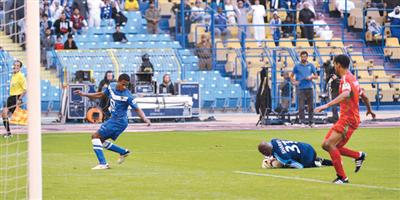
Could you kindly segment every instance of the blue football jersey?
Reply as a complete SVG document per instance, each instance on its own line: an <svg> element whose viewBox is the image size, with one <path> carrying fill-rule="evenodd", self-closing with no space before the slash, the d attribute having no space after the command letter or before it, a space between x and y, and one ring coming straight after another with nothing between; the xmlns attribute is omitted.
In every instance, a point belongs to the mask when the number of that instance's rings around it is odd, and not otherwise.
<svg viewBox="0 0 400 200"><path fill-rule="evenodd" d="M132 109L137 109L138 107L134 97L132 95L127 89L122 91L117 90L116 87L117 83L113 82L115 83L111 83L108 87L103 90L103 92L110 100L111 118L123 119L127 119L127 116L128 106L131 106Z"/></svg>
<svg viewBox="0 0 400 200"><path fill-rule="evenodd" d="M271 142L273 148L272 151L274 157L284 165L296 168L305 168L314 166L314 161L316 157L316 153L314 149L310 144L299 142L284 140L276 139L272 139Z"/></svg>

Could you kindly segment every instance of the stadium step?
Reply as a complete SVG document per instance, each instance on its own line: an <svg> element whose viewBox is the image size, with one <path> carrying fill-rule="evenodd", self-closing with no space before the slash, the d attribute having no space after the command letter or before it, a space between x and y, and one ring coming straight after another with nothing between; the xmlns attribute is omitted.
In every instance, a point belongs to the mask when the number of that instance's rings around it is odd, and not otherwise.
<svg viewBox="0 0 400 200"><path fill-rule="evenodd" d="M41 69L41 78L42 80L46 79L49 80L51 86L55 86L53 87L59 86L60 82L59 78L57 76L56 72L52 70L47 70L43 67L39 68Z"/></svg>
<svg viewBox="0 0 400 200"><path fill-rule="evenodd" d="M24 64L26 60L26 56L25 53L18 43L14 43L11 38L10 38L6 35L5 35L4 31L0 31L0 45L3 49L3 50L7 51L15 58L22 61Z"/></svg>
<svg viewBox="0 0 400 200"><path fill-rule="evenodd" d="M26 64L27 59L26 54L26 52L20 47L18 43L14 43L11 38L4 33L4 31L0 31L0 45L3 49L4 50L10 53L10 55L17 59ZM60 82L58 77L57 76L56 72L55 72L51 70L45 70L44 67L41 67L41 79L45 79L49 80L50 84L55 87L58 86Z"/></svg>

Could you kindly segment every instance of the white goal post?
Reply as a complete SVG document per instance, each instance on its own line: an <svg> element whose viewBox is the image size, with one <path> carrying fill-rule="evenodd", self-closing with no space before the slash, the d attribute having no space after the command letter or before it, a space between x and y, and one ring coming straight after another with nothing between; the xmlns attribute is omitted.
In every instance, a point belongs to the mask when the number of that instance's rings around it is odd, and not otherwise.
<svg viewBox="0 0 400 200"><path fill-rule="evenodd" d="M40 66L40 29L39 0L25 0L26 8L26 33L27 71L27 80L28 84L27 91L28 121L28 194L28 198L32 200L42 200L42 169L41 136L41 101Z"/></svg>

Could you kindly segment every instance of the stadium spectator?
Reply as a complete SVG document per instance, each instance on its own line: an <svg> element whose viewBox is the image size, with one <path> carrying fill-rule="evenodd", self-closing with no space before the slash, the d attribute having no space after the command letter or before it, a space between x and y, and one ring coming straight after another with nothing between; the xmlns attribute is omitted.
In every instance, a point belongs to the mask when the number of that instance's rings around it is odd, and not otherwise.
<svg viewBox="0 0 400 200"><path fill-rule="evenodd" d="M279 87L281 91L281 112L279 113L284 113L288 112L292 100L293 94L293 87L291 83L290 76L289 72L284 72L282 75L284 79L283 83L281 83Z"/></svg>
<svg viewBox="0 0 400 200"><path fill-rule="evenodd" d="M355 6L354 2L353 2L349 0L336 0L335 6L336 6L337 11L341 12L340 13L340 16L343 18L345 14L346 12L348 16L350 12L350 11L355 8Z"/></svg>
<svg viewBox="0 0 400 200"><path fill-rule="evenodd" d="M301 10L305 7L307 6L309 10L310 9L314 14L314 15L316 14L315 10L315 6L317 2L315 2L312 0L303 0L299 5L299 10Z"/></svg>
<svg viewBox="0 0 400 200"><path fill-rule="evenodd" d="M371 0L371 2L366 2L366 6L367 8L371 8L384 9L385 4L383 0ZM383 15L383 11L379 11L381 16Z"/></svg>
<svg viewBox="0 0 400 200"><path fill-rule="evenodd" d="M304 110L305 102L307 102L308 112L308 116L309 126L314 126L313 115L313 108L314 104L313 102L314 98L313 89L313 79L317 79L318 77L315 66L311 63L308 62L308 52L304 51L300 53L301 63L297 64L294 68L291 75L291 79L294 85L297 85L298 107L300 123L303 124L305 123L305 117Z"/></svg>
<svg viewBox="0 0 400 200"><path fill-rule="evenodd" d="M217 12L214 19L215 27L214 31L216 36L221 38L224 45L226 45L226 43L227 39L231 37L231 35L230 31L227 27L227 20L226 16L223 12L223 8L222 7L218 7Z"/></svg>
<svg viewBox="0 0 400 200"><path fill-rule="evenodd" d="M64 44L62 42L62 37L61 35L57 35L56 41L54 46L55 50L60 50L64 49Z"/></svg>
<svg viewBox="0 0 400 200"><path fill-rule="evenodd" d="M78 8L75 8L70 20L72 24L72 31L77 34L81 34L82 30L83 27L84 29L87 25L87 23L86 21L82 15L80 15L80 12Z"/></svg>
<svg viewBox="0 0 400 200"><path fill-rule="evenodd" d="M70 21L67 19L65 13L62 13L59 19L55 21L53 26L54 26L56 36L57 35L64 35L70 33L71 31Z"/></svg>
<svg viewBox="0 0 400 200"><path fill-rule="evenodd" d="M139 8L138 0L126 0L125 3L125 10L130 11L137 11Z"/></svg>
<svg viewBox="0 0 400 200"><path fill-rule="evenodd" d="M39 8L40 11L41 17L45 11L46 9L47 11L46 13L48 16L49 12L48 14L49 10L48 12L49 8L49 2L48 0L44 0L40 3ZM7 3L4 5L2 6L7 6ZM2 8L7 8L5 7L4 7Z"/></svg>
<svg viewBox="0 0 400 200"><path fill-rule="evenodd" d="M67 6L64 6L64 12L66 15L67 19L70 19L73 13L73 9L72 11L71 8Z"/></svg>
<svg viewBox="0 0 400 200"><path fill-rule="evenodd" d="M288 1L286 0L272 0L268 3L270 3L269 6L271 10L278 10L280 8L285 8L287 9L289 3L285 1ZM266 3L262 3L263 5Z"/></svg>
<svg viewBox="0 0 400 200"><path fill-rule="evenodd" d="M400 41L400 6L396 6L393 11L388 14L388 16L390 20L391 23L389 24L391 25L390 28L392 36L393 37L397 37Z"/></svg>
<svg viewBox="0 0 400 200"><path fill-rule="evenodd" d="M115 24L121 26L125 26L128 20L126 16L121 12L121 8L119 3L116 0L112 5L112 17L114 20Z"/></svg>
<svg viewBox="0 0 400 200"><path fill-rule="evenodd" d="M121 26L117 26L115 27L116 31L116 32L113 33L113 38L114 42L126 42L128 41L126 37L125 33L121 32L120 27Z"/></svg>
<svg viewBox="0 0 400 200"><path fill-rule="evenodd" d="M5 15L4 8L4 4L1 4L0 7L0 20L3 20L4 18L4 13Z"/></svg>
<svg viewBox="0 0 400 200"><path fill-rule="evenodd" d="M47 52L50 51L54 50L55 40L53 36L51 34L51 29L49 28L47 28L45 32L45 35L41 38L40 42L41 46L41 62L44 67L49 68L47 61Z"/></svg>
<svg viewBox="0 0 400 200"><path fill-rule="evenodd" d="M112 82L116 82L115 78L114 80L114 75L112 71L107 71L104 76L103 80L100 81L97 92L101 92L105 90ZM110 109L109 111L110 102L109 98L107 96L103 96L100 100L99 105L102 110L104 114L104 119L102 120L106 120L110 118L111 116Z"/></svg>
<svg viewBox="0 0 400 200"><path fill-rule="evenodd" d="M88 3L89 17L88 22L88 26L91 27L100 27L101 21L101 8L103 4L104 3L100 0L89 0Z"/></svg>
<svg viewBox="0 0 400 200"><path fill-rule="evenodd" d="M196 0L195 3L195 4L191 9L191 16L190 18L192 23L199 23L203 24L205 20L206 15L203 8L201 7L202 5L202 1L200 0Z"/></svg>
<svg viewBox="0 0 400 200"><path fill-rule="evenodd" d="M286 17L286 19L282 22L283 26L282 25L283 38L287 38L294 35L294 30L295 26L290 26L296 24L296 23L293 19L292 15L288 14Z"/></svg>
<svg viewBox="0 0 400 200"><path fill-rule="evenodd" d="M67 39L64 44L64 49L70 49L75 50L73 49L78 49L78 48L74 40L73 39L73 35L71 34L69 34Z"/></svg>
<svg viewBox="0 0 400 200"><path fill-rule="evenodd" d="M202 34L201 36L201 40L196 46L196 55L198 56L199 60L199 69L204 70L211 70L212 66L211 64L212 60L212 45L209 38L206 34Z"/></svg>
<svg viewBox="0 0 400 200"><path fill-rule="evenodd" d="M18 42L20 43L20 47L22 47L24 51L25 49L25 37L26 23L25 18L19 19L17 23L19 31L18 34Z"/></svg>
<svg viewBox="0 0 400 200"><path fill-rule="evenodd" d="M169 74L164 74L163 76L163 80L161 84L159 86L159 94L170 94L175 95L175 90L174 85L171 80Z"/></svg>
<svg viewBox="0 0 400 200"><path fill-rule="evenodd" d="M254 28L254 37L257 41L258 46L261 47L261 42L263 39L264 41L266 37L265 32L265 26L262 25L266 24L264 22L264 18L266 15L266 11L264 5L261 5L259 0L255 0L255 5L252 5L253 22Z"/></svg>
<svg viewBox="0 0 400 200"><path fill-rule="evenodd" d="M225 4L224 8L226 15L228 19L227 23L231 25L235 25L236 23L236 14L238 9L235 4L234 6L231 1L232 0L225 0Z"/></svg>
<svg viewBox="0 0 400 200"><path fill-rule="evenodd" d="M42 9L41 10L40 14L42 15L40 16L46 15L51 19L52 19L51 16L50 7L48 3L49 2L45 2ZM52 22L54 21L52 20L51 20Z"/></svg>
<svg viewBox="0 0 400 200"><path fill-rule="evenodd" d="M313 42L314 36L313 23L315 16L314 12L312 12L309 8L309 3L304 3L304 8L300 11L299 15L299 19L300 23L306 25L301 27L301 36L302 38L306 38L309 40L310 46L313 46Z"/></svg>
<svg viewBox="0 0 400 200"><path fill-rule="evenodd" d="M40 23L40 35L42 36L44 35L46 30L48 29L46 28L52 28L52 24L53 25L51 20L48 19L48 15L47 14L43 14L42 17L42 19Z"/></svg>
<svg viewBox="0 0 400 200"><path fill-rule="evenodd" d="M314 26L315 35L321 38L322 39L327 40L331 40L333 36L333 32L330 29L328 25L324 19L324 15L322 13L318 13L317 15L317 19L313 22Z"/></svg>
<svg viewBox="0 0 400 200"><path fill-rule="evenodd" d="M183 32L182 28L181 20L177 20L178 22L178 32L180 33L184 32L185 33L187 34L190 33L191 25L191 18L190 20L191 13L191 9L190 5L189 0L184 0L184 28L185 30ZM181 17L180 4L176 4L176 3L172 6L171 10L175 15L177 19L181 19Z"/></svg>
<svg viewBox="0 0 400 200"><path fill-rule="evenodd" d="M324 19L324 15L321 13L317 13L316 18L313 22L314 26L314 30L317 34L319 30L320 32L320 29L324 29L325 26L327 26L327 24L325 20Z"/></svg>
<svg viewBox="0 0 400 200"><path fill-rule="evenodd" d="M84 19L88 19L88 0L73 0L71 7L73 11L74 10L77 8L79 9L80 13L80 15L84 17Z"/></svg>
<svg viewBox="0 0 400 200"><path fill-rule="evenodd" d="M270 22L270 28L272 36L276 46L279 46L279 41L281 37L280 26L275 26L277 25L281 25L282 23L280 17L279 17L277 12L276 11L273 13L273 17Z"/></svg>
<svg viewBox="0 0 400 200"><path fill-rule="evenodd" d="M147 21L147 32L150 34L157 34L158 32L158 28L161 15L160 14L160 10L156 8L154 2L150 2L149 8L147 9L145 14L145 18Z"/></svg>
<svg viewBox="0 0 400 200"><path fill-rule="evenodd" d="M330 86L331 100L335 99L339 94L340 78L339 74L336 73L334 66L332 66L331 61L332 60L327 60L323 65L324 70L325 74L325 79L326 87ZM332 105L332 117L327 119L329 122L336 123L339 118L338 109L338 105L334 105L333 107Z"/></svg>
<svg viewBox="0 0 400 200"><path fill-rule="evenodd" d="M112 26L112 8L110 0L104 0L104 2L101 7L101 19L105 21L108 26Z"/></svg>
<svg viewBox="0 0 400 200"><path fill-rule="evenodd" d="M368 24L368 31L371 32L374 38L374 39L378 39L382 37L382 34L383 30L381 26L382 25L377 24L375 20L370 20L370 22Z"/></svg>
<svg viewBox="0 0 400 200"><path fill-rule="evenodd" d="M50 13L49 14L50 17L51 15L52 21L56 21L57 20L61 17L62 13L64 13L64 7L60 5L60 0L54 0L51 5L49 9Z"/></svg>
<svg viewBox="0 0 400 200"><path fill-rule="evenodd" d="M140 67L140 72L148 72L153 73L154 71L154 69L153 65L150 60L149 54L145 53L146 54L142 55L142 63Z"/></svg>
<svg viewBox="0 0 400 200"><path fill-rule="evenodd" d="M220 7L224 8L225 7L225 3L224 0L211 0L211 6L213 9L213 4L214 4L216 8Z"/></svg>
<svg viewBox="0 0 400 200"><path fill-rule="evenodd" d="M279 3L280 4L280 8L283 8L287 10L287 14L292 14L293 16L293 11L295 15L295 11L293 10L296 10L297 5L298 1L296 0L280 0Z"/></svg>
<svg viewBox="0 0 400 200"><path fill-rule="evenodd" d="M239 27L238 26L239 32L238 37L241 38L241 34L243 31L246 35L246 38L250 37L250 31L247 31L248 20L248 16L250 12L251 14L251 5L249 1L250 0L245 0L245 2L242 1L244 0L239 0L237 3L238 8L237 15L237 20Z"/></svg>

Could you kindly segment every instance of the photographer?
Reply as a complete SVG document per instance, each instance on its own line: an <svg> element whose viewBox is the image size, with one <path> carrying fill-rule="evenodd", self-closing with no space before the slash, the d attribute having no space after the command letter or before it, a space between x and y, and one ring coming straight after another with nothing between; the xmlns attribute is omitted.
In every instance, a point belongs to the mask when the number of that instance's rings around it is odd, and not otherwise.
<svg viewBox="0 0 400 200"><path fill-rule="evenodd" d="M330 60L327 60L323 65L323 66L325 73L325 78L326 86L327 88L329 83L330 84L330 88L331 100L335 99L339 94L340 76L337 75L333 66ZM332 106L332 118L329 119L330 122L335 123L338 119L338 105L334 105L336 106Z"/></svg>

